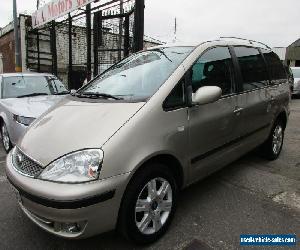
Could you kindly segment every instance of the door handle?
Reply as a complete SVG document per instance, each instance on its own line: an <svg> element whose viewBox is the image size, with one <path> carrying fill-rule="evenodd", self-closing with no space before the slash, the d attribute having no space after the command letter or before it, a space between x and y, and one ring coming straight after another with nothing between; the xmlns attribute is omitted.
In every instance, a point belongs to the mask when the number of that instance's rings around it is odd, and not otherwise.
<svg viewBox="0 0 300 250"><path fill-rule="evenodd" d="M240 114L243 110L243 108L236 107L234 111L234 114L239 115L240 115Z"/></svg>

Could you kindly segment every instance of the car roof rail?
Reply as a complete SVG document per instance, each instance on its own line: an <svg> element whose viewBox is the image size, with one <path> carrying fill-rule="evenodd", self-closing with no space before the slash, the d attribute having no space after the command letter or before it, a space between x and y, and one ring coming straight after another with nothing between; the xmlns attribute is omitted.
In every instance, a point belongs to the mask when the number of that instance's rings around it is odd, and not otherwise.
<svg viewBox="0 0 300 250"><path fill-rule="evenodd" d="M220 39L233 39L246 41L250 43L252 45L255 43L265 46L266 48L271 50L273 49L264 43L257 41L249 39L242 38L236 37L220 37Z"/></svg>

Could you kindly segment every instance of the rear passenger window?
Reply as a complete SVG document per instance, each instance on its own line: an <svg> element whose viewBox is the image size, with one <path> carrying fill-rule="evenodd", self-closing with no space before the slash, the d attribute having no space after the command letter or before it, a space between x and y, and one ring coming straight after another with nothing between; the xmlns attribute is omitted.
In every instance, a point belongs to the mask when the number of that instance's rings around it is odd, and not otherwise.
<svg viewBox="0 0 300 250"><path fill-rule="evenodd" d="M272 81L272 84L279 84L283 82L286 82L287 78L287 76L283 65L278 56L273 52L269 50L262 49L262 52L264 56L268 66Z"/></svg>
<svg viewBox="0 0 300 250"><path fill-rule="evenodd" d="M242 47L235 47L234 49L239 63L242 76L243 80L243 91L247 91L263 87L267 85L269 79L266 64L263 58L258 50L254 48Z"/></svg>
<svg viewBox="0 0 300 250"><path fill-rule="evenodd" d="M232 60L231 56L227 47L217 47L211 49L203 54L194 65L192 69L192 86L194 94L200 87L207 86L219 86L222 90L222 94L225 95L231 94L233 91L233 80L232 82L233 74L233 67Z"/></svg>

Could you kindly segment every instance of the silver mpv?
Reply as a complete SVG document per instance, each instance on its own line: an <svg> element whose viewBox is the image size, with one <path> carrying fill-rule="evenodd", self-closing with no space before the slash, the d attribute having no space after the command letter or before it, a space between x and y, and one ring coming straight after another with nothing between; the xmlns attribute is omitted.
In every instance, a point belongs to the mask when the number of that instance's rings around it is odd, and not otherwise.
<svg viewBox="0 0 300 250"><path fill-rule="evenodd" d="M18 201L23 211L33 222L50 233L67 238L85 238L117 228L129 239L137 243L149 243L155 241L166 232L174 215L178 191L186 187L239 158L248 152L258 147L261 153L270 160L276 159L280 154L289 113L290 96L288 79L283 66L278 57L267 47L257 42L228 39L221 39L215 41L205 42L197 46L160 46L136 53L116 64L74 94L68 96L31 125L22 139L7 157L6 173L18 196Z"/></svg>

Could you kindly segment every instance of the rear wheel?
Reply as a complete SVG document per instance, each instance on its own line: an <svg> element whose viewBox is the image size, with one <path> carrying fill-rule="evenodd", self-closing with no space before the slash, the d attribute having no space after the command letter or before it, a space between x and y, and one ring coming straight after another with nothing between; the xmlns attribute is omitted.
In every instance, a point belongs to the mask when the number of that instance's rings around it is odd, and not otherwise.
<svg viewBox="0 0 300 250"><path fill-rule="evenodd" d="M1 128L2 143L5 151L8 153L12 147L12 145L9 135L7 128L5 123L3 121Z"/></svg>
<svg viewBox="0 0 300 250"><path fill-rule="evenodd" d="M135 176L129 185L124 195L120 212L119 225L119 229L126 238L140 244L145 244L153 242L160 238L165 233L169 226L173 217L176 208L177 192L177 185L174 177L169 169L165 166L156 162L155 164L150 164Z"/></svg>
<svg viewBox="0 0 300 250"><path fill-rule="evenodd" d="M264 156L268 159L270 160L274 160L278 158L282 150L283 143L284 137L284 126L282 121L278 120L277 120L274 125L273 127L270 135L266 142L262 145L263 151Z"/></svg>

